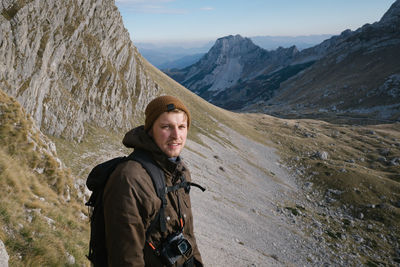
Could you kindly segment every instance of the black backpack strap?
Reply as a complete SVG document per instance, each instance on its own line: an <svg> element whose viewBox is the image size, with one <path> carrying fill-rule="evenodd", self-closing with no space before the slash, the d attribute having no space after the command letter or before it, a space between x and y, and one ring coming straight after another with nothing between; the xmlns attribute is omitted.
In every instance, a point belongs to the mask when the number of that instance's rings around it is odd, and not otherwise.
<svg viewBox="0 0 400 267"><path fill-rule="evenodd" d="M135 149L135 151L128 157L140 163L148 173L151 178L158 197L161 199L162 203L161 207L156 217L152 222L146 232L146 238L155 226L158 220L160 224L160 228L161 232L166 232L166 227L165 208L167 204L166 193L167 193L166 189L165 178L164 172L162 170L153 159L149 153L143 150L139 149Z"/></svg>
<svg viewBox="0 0 400 267"><path fill-rule="evenodd" d="M206 189L198 184L196 183L194 183L185 181L183 182L182 182L173 186L168 186L167 188L167 192L172 192L177 190L181 188L184 188L187 192L189 191L191 186L197 187L198 188L204 192Z"/></svg>

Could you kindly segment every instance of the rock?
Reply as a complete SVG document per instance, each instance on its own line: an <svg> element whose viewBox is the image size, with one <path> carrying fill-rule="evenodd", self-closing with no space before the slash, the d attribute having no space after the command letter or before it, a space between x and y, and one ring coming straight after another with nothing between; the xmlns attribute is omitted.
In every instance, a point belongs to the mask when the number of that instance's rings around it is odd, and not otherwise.
<svg viewBox="0 0 400 267"><path fill-rule="evenodd" d="M389 165L392 166L398 166L400 163L400 158L394 158L390 161Z"/></svg>
<svg viewBox="0 0 400 267"><path fill-rule="evenodd" d="M389 155L390 153L390 149L384 148L383 149L379 149L378 151L381 156L385 156L385 157Z"/></svg>
<svg viewBox="0 0 400 267"><path fill-rule="evenodd" d="M326 203L330 204L336 202L337 200L333 198L327 196L325 199Z"/></svg>
<svg viewBox="0 0 400 267"><path fill-rule="evenodd" d="M381 156L382 157L378 157L377 161L382 163L386 163L387 161L387 159L385 157Z"/></svg>
<svg viewBox="0 0 400 267"><path fill-rule="evenodd" d="M73 265L75 264L75 260L74 256L73 256L67 252L66 251L67 263L69 265Z"/></svg>
<svg viewBox="0 0 400 267"><path fill-rule="evenodd" d="M332 189L328 189L327 193L329 194L333 194L337 196L339 196L344 193L344 191Z"/></svg>
<svg viewBox="0 0 400 267"><path fill-rule="evenodd" d="M132 118L139 116L151 98L158 94L159 88L146 72L137 50L132 43L128 31L124 28L122 18L113 1L98 0L92 1L70 1L67 5L55 0L46 1L23 1L13 6L12 1L3 1L1 8L6 13L7 7L18 10L14 18L7 20L3 18L0 25L0 70L0 87L8 94L16 98L44 132L50 134L80 141L85 133L85 123L93 123L100 127L131 129L134 125Z"/></svg>
<svg viewBox="0 0 400 267"><path fill-rule="evenodd" d="M6 250L4 243L3 243L1 239L0 242L0 266L3 267L8 267L8 264L9 256Z"/></svg>
<svg viewBox="0 0 400 267"><path fill-rule="evenodd" d="M356 234L354 235L353 236L353 237L355 241L355 242L360 243L362 243L364 240L362 237Z"/></svg>
<svg viewBox="0 0 400 267"><path fill-rule="evenodd" d="M327 160L329 155L328 156L328 152L324 151L319 151L315 152L312 156L312 157L322 160Z"/></svg>
<svg viewBox="0 0 400 267"><path fill-rule="evenodd" d="M311 182L305 182L304 185L304 189L307 190L311 190L313 185L313 183Z"/></svg>
<svg viewBox="0 0 400 267"><path fill-rule="evenodd" d="M316 136L316 134L307 132L306 131L303 135L304 137L309 138L315 138Z"/></svg>

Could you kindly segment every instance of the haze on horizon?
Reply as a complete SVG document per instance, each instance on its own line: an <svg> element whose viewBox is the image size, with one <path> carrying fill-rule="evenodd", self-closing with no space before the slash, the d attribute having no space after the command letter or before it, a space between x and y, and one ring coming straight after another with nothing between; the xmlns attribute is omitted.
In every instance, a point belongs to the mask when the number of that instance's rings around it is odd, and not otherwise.
<svg viewBox="0 0 400 267"><path fill-rule="evenodd" d="M240 0L204 0L200 1L190 0L116 0L116 4L122 16L125 26L128 30L134 43L144 42L153 43L171 43L208 41L229 35L239 34L245 37L264 36L296 36L330 34L335 35L347 29L355 30L367 23L373 23L379 20L396 0L306 0L302 1L284 0L280 1L268 0L254 0L250 1Z"/></svg>

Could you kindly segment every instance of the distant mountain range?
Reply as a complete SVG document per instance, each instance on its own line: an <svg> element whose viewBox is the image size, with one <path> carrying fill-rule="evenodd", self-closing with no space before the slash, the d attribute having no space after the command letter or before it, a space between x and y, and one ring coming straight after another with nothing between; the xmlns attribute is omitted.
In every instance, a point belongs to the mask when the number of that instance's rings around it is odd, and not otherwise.
<svg viewBox="0 0 400 267"><path fill-rule="evenodd" d="M365 25L355 31L345 30L339 35L329 38L317 45L301 51L295 46L268 51L256 45L248 38L244 38L240 35L223 37L217 40L213 47L196 63L185 68L165 71L172 78L213 104L227 109L260 112L289 117L309 116L322 118L332 114L353 117L364 117L389 120L400 120L400 39L400 1L396 1L379 22Z"/></svg>
<svg viewBox="0 0 400 267"><path fill-rule="evenodd" d="M141 54L151 63L158 68L163 70L177 68L184 68L197 62L202 56L208 52L215 42L216 41L208 41L177 44L176 43L166 44L140 43L135 43ZM311 47L332 36L332 35L327 34L322 35L294 36L261 36L249 37L254 43L262 48L269 50L274 50L280 47L290 47L294 45L300 50Z"/></svg>

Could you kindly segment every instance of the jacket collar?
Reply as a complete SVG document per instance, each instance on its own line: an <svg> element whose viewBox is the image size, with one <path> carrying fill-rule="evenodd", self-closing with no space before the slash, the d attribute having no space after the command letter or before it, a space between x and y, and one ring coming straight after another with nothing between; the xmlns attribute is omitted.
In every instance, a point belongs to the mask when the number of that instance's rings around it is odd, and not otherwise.
<svg viewBox="0 0 400 267"><path fill-rule="evenodd" d="M145 150L149 152L157 163L163 170L171 175L175 172L175 170L179 171L183 171L184 167L180 157L174 162L168 159L168 158L161 150L156 144L150 135L144 130L144 126L139 126L127 132L123 140L123 144L127 147L137 149L137 148Z"/></svg>

